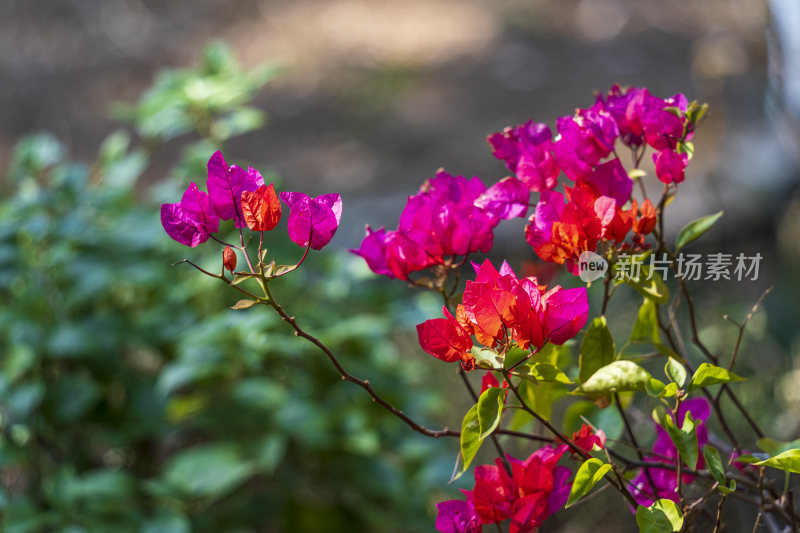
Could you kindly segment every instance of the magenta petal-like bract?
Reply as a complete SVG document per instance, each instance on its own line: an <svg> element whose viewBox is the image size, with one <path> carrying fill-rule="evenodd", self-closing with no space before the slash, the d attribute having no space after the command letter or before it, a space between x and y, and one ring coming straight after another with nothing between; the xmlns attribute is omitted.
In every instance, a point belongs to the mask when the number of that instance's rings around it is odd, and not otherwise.
<svg viewBox="0 0 800 533"><path fill-rule="evenodd" d="M517 217L524 217L527 212L530 195L530 191L526 185L517 179L511 177L507 177L493 185L482 194L474 203L475 207L482 209L487 213L492 216L499 219L508 220Z"/></svg>
<svg viewBox="0 0 800 533"><path fill-rule="evenodd" d="M184 193L180 203L162 204L161 209L161 218L164 229L171 238L184 245L194 247L208 240L210 234L218 231L219 219L211 207L209 196L200 190L195 183L191 183L188 189Z"/></svg>
<svg viewBox="0 0 800 533"><path fill-rule="evenodd" d="M221 220L234 219L235 227L240 228L246 227L241 208L241 194L245 191L254 191L265 184L262 175L256 170L250 167L247 171L235 165L228 166L221 152L217 151L210 158L207 165L208 175L207 186L214 210Z"/></svg>
<svg viewBox="0 0 800 533"><path fill-rule="evenodd" d="M366 227L366 235L363 240L359 249L350 249L349 251L363 258L371 270L377 274L384 275L390 277L395 277L389 267L386 259L387 233L383 227L375 231L368 224Z"/></svg>
<svg viewBox="0 0 800 533"><path fill-rule="evenodd" d="M553 471L553 488L548 500L548 513L553 514L560 509L563 508L567 501L573 484L569 480L571 473L569 468L562 466L558 466Z"/></svg>
<svg viewBox="0 0 800 533"><path fill-rule="evenodd" d="M686 153L680 154L668 148L652 155L658 179L664 183L680 183L684 181L685 175L685 169L688 164L688 156Z"/></svg>
<svg viewBox="0 0 800 533"><path fill-rule="evenodd" d="M549 341L554 344L559 345L574 337L585 324L588 317L588 297L585 287L566 289L557 286L544 295L545 306L543 322Z"/></svg>
<svg viewBox="0 0 800 533"><path fill-rule="evenodd" d="M303 193L297 192L280 192L280 199L290 207L290 213L288 223L288 232L291 240L296 244L304 247L310 245L311 249L319 250L330 242L338 227L342 212L342 203L340 195L335 193L323 195L313 198Z"/></svg>
<svg viewBox="0 0 800 533"><path fill-rule="evenodd" d="M585 178L586 181L592 184L601 195L610 197L614 199L619 207L623 205L630 199L633 186L633 180L628 175L618 157L598 166L594 171Z"/></svg>
<svg viewBox="0 0 800 533"><path fill-rule="evenodd" d="M449 500L437 503L437 517L435 526L437 531L444 533L479 533L483 530L480 518L475 510L474 506L470 500Z"/></svg>

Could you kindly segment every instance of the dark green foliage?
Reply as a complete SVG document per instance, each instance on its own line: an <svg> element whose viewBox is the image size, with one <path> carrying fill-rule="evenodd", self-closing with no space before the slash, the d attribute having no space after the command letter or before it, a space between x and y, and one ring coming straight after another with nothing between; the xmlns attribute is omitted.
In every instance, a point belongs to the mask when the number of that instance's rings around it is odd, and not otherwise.
<svg viewBox="0 0 800 533"><path fill-rule="evenodd" d="M93 166L71 162L59 142L46 134L21 140L3 186L7 193L0 206L0 529L8 533L49 531L178 533L192 531L402 531L430 529L429 490L448 478L449 472L434 470L435 458L455 453L457 441L433 441L416 434L371 402L363 391L341 380L329 362L267 309L230 310L238 295L186 265L169 266L186 257L215 272L221 268L221 246L211 241L193 250L171 241L160 227L157 201L141 201L147 194L137 184L159 142L194 130L204 138L188 146L158 196L175 201L189 181L203 181L202 167L210 146L259 122L247 102L269 76L239 71L219 47L213 47L198 70L165 73L137 107L125 111L143 141L134 142L126 132L115 132L105 141ZM424 353L406 350L394 331L409 329L422 314L403 288L357 275L366 269L355 259L330 250L311 257L300 270L274 284L274 293L310 331L321 336L356 375L368 375L375 388L414 417L426 422L444 400L429 387L420 386ZM289 242L283 225L269 236L269 254L285 264L298 259L302 250ZM186 93L191 84L206 84L206 98ZM235 95L226 79L241 89Z"/></svg>

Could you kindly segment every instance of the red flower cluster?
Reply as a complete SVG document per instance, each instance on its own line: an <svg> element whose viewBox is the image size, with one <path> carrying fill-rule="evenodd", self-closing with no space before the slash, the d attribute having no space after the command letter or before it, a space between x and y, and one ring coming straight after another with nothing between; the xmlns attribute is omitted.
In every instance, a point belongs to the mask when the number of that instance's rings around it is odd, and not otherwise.
<svg viewBox="0 0 800 533"><path fill-rule="evenodd" d="M597 188L588 181L580 181L572 188L566 187L566 196L554 191L542 192L534 213L525 229L526 240L541 259L558 264L566 263L569 270L575 272L579 256L583 251L596 249L601 239L621 246L632 228L634 233L632 240L634 246L644 246L644 236L653 231L656 223L656 210L648 198L640 208L637 201L633 199L628 209L623 209L621 203L598 192ZM617 166L618 160L605 164Z"/></svg>
<svg viewBox="0 0 800 533"><path fill-rule="evenodd" d="M454 500L439 503L436 525L438 531L446 533L474 533L482 531L480 524L492 524L510 520L508 533L531 533L538 529L547 517L559 510L566 503L571 487L568 479L572 472L566 467L556 465L567 448L566 444L556 447L545 447L538 450L522 462L507 455L511 468L510 476L499 457L494 465L483 465L475 468L475 485L472 491L463 491L468 501Z"/></svg>
<svg viewBox="0 0 800 533"><path fill-rule="evenodd" d="M596 433L588 424L583 424L580 430L572 434L571 442L575 444L579 448L587 452L587 453L592 451L595 445L601 449L605 449L606 437L603 430L598 430ZM555 442L564 442L557 438Z"/></svg>
<svg viewBox="0 0 800 533"><path fill-rule="evenodd" d="M467 281L462 304L458 305L455 318L445 307L443 311L445 318L431 319L417 326L420 345L427 353L447 362L460 361L464 369L471 370L474 366L474 358L470 350L473 346L472 335L481 345L494 348L500 340L512 341L522 348L527 350L530 346L541 347L548 341L557 344L562 344L577 334L586 322L588 315L588 300L585 288L563 289L557 286L549 290L538 285L536 278L518 278L505 261L499 271L487 260L480 266L473 264L477 274L474 281Z"/></svg>

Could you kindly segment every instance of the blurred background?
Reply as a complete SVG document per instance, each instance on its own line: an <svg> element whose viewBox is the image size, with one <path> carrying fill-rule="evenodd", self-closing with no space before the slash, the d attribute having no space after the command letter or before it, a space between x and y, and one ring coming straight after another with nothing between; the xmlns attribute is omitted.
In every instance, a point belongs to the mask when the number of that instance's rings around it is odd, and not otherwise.
<svg viewBox="0 0 800 533"><path fill-rule="evenodd" d="M716 351L729 352L737 332L721 315L742 319L767 286L776 286L749 327L736 370L751 379L737 387L772 437L789 441L800 434L798 303L800 292L800 4L792 0L582 0L578 1L348 0L154 2L146 0L6 0L0 4L0 274L0 426L0 507L5 531L354 531L432 531L435 501L458 497L449 481L458 443L425 440L377 410L362 392L340 381L320 356L301 345L267 313L226 311L236 298L192 270L168 266L187 256L216 269L219 251L213 245L189 251L165 237L158 220L158 203L176 200L189 181L204 182L204 163L214 146L223 146L228 161L254 165L287 190L343 194L344 216L333 245L310 259L304 274L279 289L299 307L294 312L342 352L346 364L428 425L457 427L469 403L451 370L424 355L414 342L413 325L438 312L436 299L372 275L343 249L358 246L365 225L394 227L407 197L440 168L493 183L507 174L484 140L489 133L532 119L547 123L593 103L593 91L605 92L613 83L646 86L660 98L679 92L710 105L710 113L695 137L696 153L666 224L671 235L693 218L724 209L724 220L690 249L695 253L763 254L758 281L696 284L702 334ZM556 514L547 531L621 531L617 522L596 520L609 507L628 524L627 510L609 494L584 504L590 512ZM507 258L516 269L535 256L522 239L522 220L499 226L492 258ZM621 294L613 303L619 338L626 337L639 297ZM295 261L297 250L277 241L269 251ZM647 412L638 423L647 431Z"/></svg>

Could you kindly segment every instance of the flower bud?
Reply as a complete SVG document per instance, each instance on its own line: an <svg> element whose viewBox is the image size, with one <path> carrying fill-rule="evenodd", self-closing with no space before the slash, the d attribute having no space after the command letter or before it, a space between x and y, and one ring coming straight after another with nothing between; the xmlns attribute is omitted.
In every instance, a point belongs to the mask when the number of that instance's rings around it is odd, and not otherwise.
<svg viewBox="0 0 800 533"><path fill-rule="evenodd" d="M230 246L226 246L222 253L223 259L223 264L224 268L232 272L235 270L237 262L237 256L234 250Z"/></svg>

